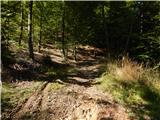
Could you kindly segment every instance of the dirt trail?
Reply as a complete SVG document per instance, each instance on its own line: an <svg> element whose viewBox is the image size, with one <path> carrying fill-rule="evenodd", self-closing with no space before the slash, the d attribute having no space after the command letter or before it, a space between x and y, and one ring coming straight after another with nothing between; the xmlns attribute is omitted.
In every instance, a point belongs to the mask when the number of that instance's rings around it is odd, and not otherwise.
<svg viewBox="0 0 160 120"><path fill-rule="evenodd" d="M27 101L24 105L22 105L21 109L14 115L12 116L12 120L13 119L17 120L21 118L22 119L28 119L26 118L31 117L35 118L36 112L40 111L39 110L39 106L41 102L42 98L42 96L41 92L44 91L44 90L46 87L48 83L49 82L44 82L40 88L34 93L33 94ZM22 117L25 116L24 118ZM30 115L31 114L33 115Z"/></svg>
<svg viewBox="0 0 160 120"><path fill-rule="evenodd" d="M50 88L51 83L49 83L40 95L34 96L33 96L29 99L24 107L15 115L14 120L106 120L112 119L115 120L126 120L128 119L124 108L114 103L111 97L99 91L94 87L91 87L87 88L82 86L76 85L71 85L67 86L62 89L55 92L52 92Z"/></svg>
<svg viewBox="0 0 160 120"><path fill-rule="evenodd" d="M66 84L66 86L58 90L52 90L52 82L47 83L46 81L43 86L33 94L17 113L11 118L14 120L128 120L128 118L124 108L120 105L116 104L110 95L99 90L93 85L92 86L92 81L99 77L100 60L92 58L89 59L80 61L75 64L74 62L73 66L77 69L77 73L72 73L72 75L68 75L68 81L71 81Z"/></svg>

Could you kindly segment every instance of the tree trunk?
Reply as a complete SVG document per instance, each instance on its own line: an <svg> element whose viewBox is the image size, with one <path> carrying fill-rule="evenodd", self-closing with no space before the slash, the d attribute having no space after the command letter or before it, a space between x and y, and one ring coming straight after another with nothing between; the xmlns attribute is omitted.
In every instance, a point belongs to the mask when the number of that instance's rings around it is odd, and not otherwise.
<svg viewBox="0 0 160 120"><path fill-rule="evenodd" d="M41 50L41 42L42 42L42 13L41 13L41 16L40 16L40 31L39 31L39 35L41 35L39 36L39 41L38 42L40 43L38 44L38 49L40 53L40 50ZM42 12L42 11L41 11Z"/></svg>
<svg viewBox="0 0 160 120"><path fill-rule="evenodd" d="M76 58L77 54L76 41L74 44L74 48L73 52L74 60L77 61L77 56Z"/></svg>
<svg viewBox="0 0 160 120"><path fill-rule="evenodd" d="M9 44L9 40L10 38L9 29L10 31L9 26L10 26L9 23L10 25L9 17L8 15L7 20L7 29L8 27L7 34L7 39L6 44L8 48ZM8 2L8 10L9 8L9 0Z"/></svg>
<svg viewBox="0 0 160 120"><path fill-rule="evenodd" d="M31 57L33 61L34 60L33 47L33 43L32 30L32 11L33 1L29 1L29 9L28 22L28 26L29 36L28 45L29 49L29 53L30 59Z"/></svg>
<svg viewBox="0 0 160 120"><path fill-rule="evenodd" d="M9 31L9 25L10 21L9 23L9 18L7 18L7 24L8 28L7 35L7 43L6 41L7 48L9 45L10 36Z"/></svg>
<svg viewBox="0 0 160 120"><path fill-rule="evenodd" d="M140 32L142 35L143 31L143 4L144 4L142 0L140 3Z"/></svg>
<svg viewBox="0 0 160 120"><path fill-rule="evenodd" d="M79 22L75 21L74 31L75 37L74 45L73 52L73 57L76 62L77 60L77 49L78 41L79 39L78 40L79 36L77 36L81 34L78 34L78 29L79 25L77 23Z"/></svg>
<svg viewBox="0 0 160 120"><path fill-rule="evenodd" d="M132 32L132 29L133 25L132 20L130 26L130 27L127 40L125 47L124 54L124 56L127 54L129 42L130 42L130 36Z"/></svg>
<svg viewBox="0 0 160 120"><path fill-rule="evenodd" d="M58 28L58 21L56 21L56 39L58 42L58 31L59 33Z"/></svg>
<svg viewBox="0 0 160 120"><path fill-rule="evenodd" d="M65 18L65 14L64 1L63 4L63 9L62 22L62 50L64 58L65 62L66 61L66 57L65 48L65 38L64 34L65 28L65 20L64 16Z"/></svg>
<svg viewBox="0 0 160 120"><path fill-rule="evenodd" d="M19 42L19 46L21 46L21 42L23 37L23 21L24 17L23 12L23 1L21 1L21 30Z"/></svg>
<svg viewBox="0 0 160 120"><path fill-rule="evenodd" d="M107 27L106 22L105 13L104 8L105 6L103 2L102 8L102 12L103 22L104 36L104 45L106 45L107 49L107 54L108 58L110 58L110 54L109 43L109 36Z"/></svg>

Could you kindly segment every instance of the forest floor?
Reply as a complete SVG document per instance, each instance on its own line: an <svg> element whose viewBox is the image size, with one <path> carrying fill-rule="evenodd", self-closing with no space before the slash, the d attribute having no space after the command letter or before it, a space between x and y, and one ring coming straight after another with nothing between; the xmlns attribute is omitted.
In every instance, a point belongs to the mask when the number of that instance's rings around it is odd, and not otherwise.
<svg viewBox="0 0 160 120"><path fill-rule="evenodd" d="M111 95L106 92L105 93L96 87L96 84L100 84L96 81L105 70L105 61L103 57L94 57L93 53L88 50L83 48L78 53L76 63L71 57L71 51L69 52L68 56L68 61L64 65L62 54L60 50L53 48L47 48L43 49L41 53L35 52L35 57L38 61L46 52L50 57L45 64L46 65L41 65L40 62L36 62L32 63L28 60L26 58L27 51L20 49L15 55L18 59L16 63L12 64L7 68L4 67L2 73L2 119L23 120L128 120L129 118L124 107L121 105L115 102ZM14 101L16 103L13 105L7 105L9 104L13 104Z"/></svg>

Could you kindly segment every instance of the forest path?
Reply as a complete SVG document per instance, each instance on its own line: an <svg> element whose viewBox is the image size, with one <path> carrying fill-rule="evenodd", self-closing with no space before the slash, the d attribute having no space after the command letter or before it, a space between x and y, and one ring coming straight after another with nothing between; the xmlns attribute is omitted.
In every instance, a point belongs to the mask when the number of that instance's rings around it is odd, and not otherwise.
<svg viewBox="0 0 160 120"><path fill-rule="evenodd" d="M85 57L84 55L83 59L75 63L76 62L70 62L70 64L73 67L74 71L68 74L67 80L63 80L59 79L56 80L58 83L65 84L65 86L57 90L56 91L52 89L52 84L55 84L52 82L44 82L40 89L39 89L34 93L32 95L21 108L12 118L14 120L128 120L128 118L124 108L116 103L114 101L110 95L106 93L104 93L100 90L98 90L94 84L96 80L99 76L101 72L100 70L101 66L101 60L103 59L91 57Z"/></svg>

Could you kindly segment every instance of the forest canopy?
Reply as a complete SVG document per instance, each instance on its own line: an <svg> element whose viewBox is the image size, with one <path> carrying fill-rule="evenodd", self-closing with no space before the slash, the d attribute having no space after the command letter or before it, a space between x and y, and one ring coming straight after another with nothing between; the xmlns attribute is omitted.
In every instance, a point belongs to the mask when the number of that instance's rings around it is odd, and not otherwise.
<svg viewBox="0 0 160 120"><path fill-rule="evenodd" d="M19 1L1 0L1 57L2 95L1 99L2 119L7 120L59 120L61 119L72 120L160 120L160 29L160 1L69 1L45 1L23 0Z"/></svg>
<svg viewBox="0 0 160 120"><path fill-rule="evenodd" d="M5 59L5 50L6 46L12 43L13 41L19 43L19 47L26 43L29 44L29 52L31 53L38 48L40 52L41 47L47 43L52 43L50 44L56 45L63 50L63 54L66 54L66 49L71 48L80 44L90 45L101 48L105 49L106 56L113 58L117 58L125 55L129 55L132 58L140 61L154 63L158 63L160 59L160 2L156 1L146 1L148 2L140 1L120 1L116 2L112 1L90 1L86 2L82 1L63 1L65 2L57 1L33 1L31 6L30 1L2 1L1 6L1 30L2 52L2 60ZM28 16L30 15L31 19Z"/></svg>

